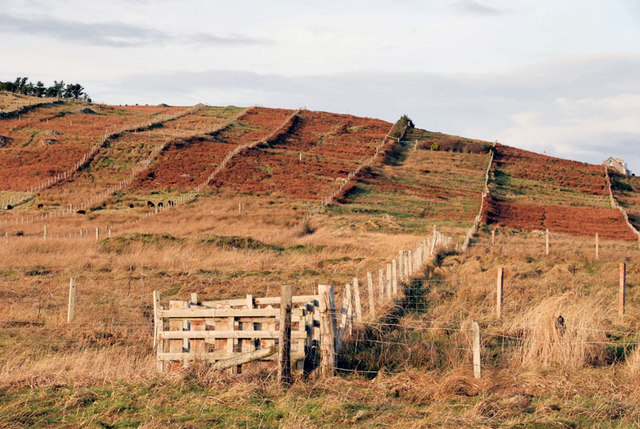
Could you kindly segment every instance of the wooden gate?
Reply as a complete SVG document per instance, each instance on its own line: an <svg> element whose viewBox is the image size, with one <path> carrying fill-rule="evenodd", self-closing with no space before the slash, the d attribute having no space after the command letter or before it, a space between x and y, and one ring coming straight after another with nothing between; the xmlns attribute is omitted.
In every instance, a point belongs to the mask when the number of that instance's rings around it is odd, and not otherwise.
<svg viewBox="0 0 640 429"><path fill-rule="evenodd" d="M154 292L154 313L155 341L158 369L179 366L194 360L211 362L218 369L230 368L234 371L240 371L243 364L256 361L275 361L277 357L280 328L280 297L254 298L251 294L242 299L237 299L210 301L198 301L197 294L192 294L190 301L170 300L167 309L161 305L159 292ZM319 311L319 299L317 295L292 297L293 310L291 316L291 359L292 367L301 372L306 368L311 370L317 363L316 352L320 344Z"/></svg>

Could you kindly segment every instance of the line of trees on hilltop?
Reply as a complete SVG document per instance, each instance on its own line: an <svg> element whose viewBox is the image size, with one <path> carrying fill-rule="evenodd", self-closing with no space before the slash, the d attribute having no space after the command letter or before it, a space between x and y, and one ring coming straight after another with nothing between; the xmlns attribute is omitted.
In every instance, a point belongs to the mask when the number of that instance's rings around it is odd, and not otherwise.
<svg viewBox="0 0 640 429"><path fill-rule="evenodd" d="M0 91L4 91L37 97L51 97L81 99L91 101L83 86L79 83L71 84L67 84L63 81L54 81L53 85L46 87L43 82L39 81L35 84L29 81L28 77L18 77L13 81L0 81Z"/></svg>

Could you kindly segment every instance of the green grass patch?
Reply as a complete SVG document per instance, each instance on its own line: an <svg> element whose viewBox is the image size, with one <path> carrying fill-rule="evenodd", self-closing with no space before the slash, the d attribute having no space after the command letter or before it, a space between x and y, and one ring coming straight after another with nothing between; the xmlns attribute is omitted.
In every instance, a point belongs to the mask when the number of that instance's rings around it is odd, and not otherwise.
<svg viewBox="0 0 640 429"><path fill-rule="evenodd" d="M122 253L135 244L140 244L144 246L153 245L153 246L162 247L171 244L175 244L183 242L184 240L168 234L144 233L127 233L129 234L124 234L102 240L99 244L102 251L109 252Z"/></svg>

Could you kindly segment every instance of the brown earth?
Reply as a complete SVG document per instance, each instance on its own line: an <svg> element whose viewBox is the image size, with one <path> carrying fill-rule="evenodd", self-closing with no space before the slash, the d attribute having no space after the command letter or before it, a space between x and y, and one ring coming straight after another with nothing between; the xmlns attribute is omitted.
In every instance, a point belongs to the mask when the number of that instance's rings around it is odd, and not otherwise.
<svg viewBox="0 0 640 429"><path fill-rule="evenodd" d="M495 152L494 167L505 172L509 176L516 178L545 182L550 182L559 187L570 188L580 192L596 195L608 195L608 190L602 166L556 158L498 144Z"/></svg>
<svg viewBox="0 0 640 429"><path fill-rule="evenodd" d="M278 109L254 108L250 110L238 121L230 126L210 136L194 138L175 143L161 153L148 172L135 183L134 187L140 189L175 188L192 188L203 182L217 167L227 154L239 145L246 144L264 138L282 125L291 114L291 110ZM214 127L212 122L209 127Z"/></svg>
<svg viewBox="0 0 640 429"><path fill-rule="evenodd" d="M557 233L587 236L594 236L596 232L603 238L636 241L637 237L626 224L622 215L617 209L610 209L590 207L576 207L522 204L514 203L505 200L490 198L485 205L483 216L487 224L515 229L528 230L543 230L548 229L552 233Z"/></svg>
<svg viewBox="0 0 640 429"><path fill-rule="evenodd" d="M320 200L338 188L347 175L373 155L376 146L387 133L392 124L380 120L321 112L303 111L293 129L288 135L268 148L255 148L234 159L230 164L214 181L212 185L219 188L232 189L241 193L283 195L315 201Z"/></svg>
<svg viewBox="0 0 640 429"><path fill-rule="evenodd" d="M171 108L139 106L90 106L97 114L86 114L80 112L86 105L79 103L44 106L30 111L19 118L0 120L0 135L6 138L7 143L0 151L0 190L20 191L39 184L45 180L72 167L92 146L103 138L105 131L137 124L166 115L173 114L181 109Z"/></svg>

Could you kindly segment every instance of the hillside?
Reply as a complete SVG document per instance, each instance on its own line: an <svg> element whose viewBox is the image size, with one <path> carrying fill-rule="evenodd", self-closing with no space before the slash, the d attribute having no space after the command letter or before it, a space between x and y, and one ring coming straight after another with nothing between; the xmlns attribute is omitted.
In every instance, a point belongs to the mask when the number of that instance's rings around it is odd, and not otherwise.
<svg viewBox="0 0 640 429"><path fill-rule="evenodd" d="M441 427L584 427L609 422L611 426L631 426L640 419L637 404L639 312L637 238L618 209L612 208L604 167L548 157L503 145L412 128L403 117L394 124L376 119L324 112L253 107L110 106L64 101L0 119L0 134L7 142L0 150L0 427L194 427ZM159 292L162 307L182 300L243 300L280 296L282 285L293 285L293 296L316 295L319 285L335 285L336 317L346 317L354 277L359 279L364 314L335 353L336 375L300 377L286 390L276 384L274 362L243 365L241 372L215 370L203 362L157 372L153 291ZM416 264L414 274L400 281L398 295L381 302L379 275L399 253L435 239L434 226L444 238L424 264ZM640 217L640 183L611 174L613 196L637 227ZM480 323L482 377L473 378L472 322ZM627 263L625 316L618 316L618 264ZM214 340L205 345L215 352L246 352L247 342ZM276 327L256 326L255 318L243 317L224 329L268 332ZM496 316L496 272L505 267L502 316ZM70 277L77 280L74 321L67 323ZM480 226L467 250L460 245L480 213ZM551 232L549 256L540 231ZM177 340L179 351L192 347L190 340ZM594 251L594 233L600 234L598 259ZM203 328L208 334L220 328L218 321ZM179 336L192 329L180 321ZM373 289L368 289L368 273L373 273ZM377 300L371 316L370 298Z"/></svg>

